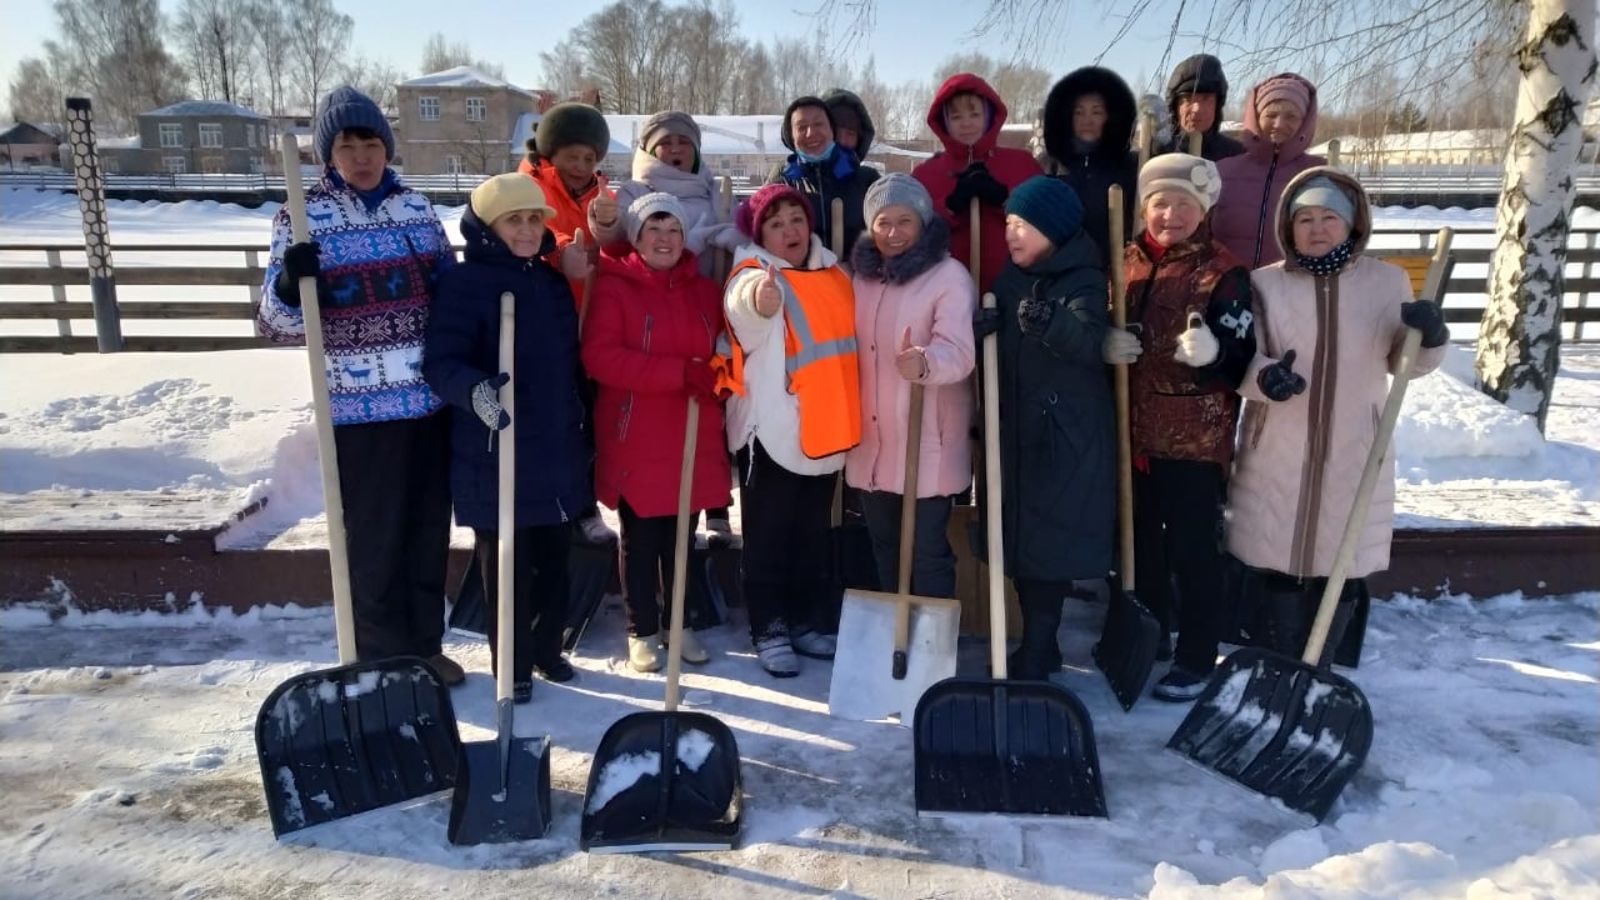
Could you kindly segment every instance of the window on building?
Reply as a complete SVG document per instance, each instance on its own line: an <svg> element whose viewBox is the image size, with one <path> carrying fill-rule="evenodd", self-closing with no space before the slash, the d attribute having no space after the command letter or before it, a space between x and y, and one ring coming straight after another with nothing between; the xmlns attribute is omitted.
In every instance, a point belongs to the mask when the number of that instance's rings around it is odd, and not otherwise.
<svg viewBox="0 0 1600 900"><path fill-rule="evenodd" d="M260 174L265 171L262 157L257 156L250 159L250 171L255 174Z"/></svg>
<svg viewBox="0 0 1600 900"><path fill-rule="evenodd" d="M199 139L199 145L203 148L219 149L223 147L223 129L221 123L200 123L198 127Z"/></svg>
<svg viewBox="0 0 1600 900"><path fill-rule="evenodd" d="M485 99L480 97L468 97L465 102L466 116L468 122L480 122L485 120L487 115L487 105Z"/></svg>
<svg viewBox="0 0 1600 900"><path fill-rule="evenodd" d="M419 117L425 121L437 121L440 117L440 107L439 98L435 97L419 97Z"/></svg>
<svg viewBox="0 0 1600 900"><path fill-rule="evenodd" d="M223 174L225 167L223 158L214 156L201 159L201 173L208 174L214 175Z"/></svg>
<svg viewBox="0 0 1600 900"><path fill-rule="evenodd" d="M160 123L159 128L159 145L163 148L179 148L183 146L183 128L181 123Z"/></svg>
<svg viewBox="0 0 1600 900"><path fill-rule="evenodd" d="M446 174L462 174L464 170L463 164L461 156L452 154L445 157L445 170Z"/></svg>
<svg viewBox="0 0 1600 900"><path fill-rule="evenodd" d="M180 156L165 156L163 159L163 167L166 172L170 174L184 174L187 170L186 161L184 157Z"/></svg>

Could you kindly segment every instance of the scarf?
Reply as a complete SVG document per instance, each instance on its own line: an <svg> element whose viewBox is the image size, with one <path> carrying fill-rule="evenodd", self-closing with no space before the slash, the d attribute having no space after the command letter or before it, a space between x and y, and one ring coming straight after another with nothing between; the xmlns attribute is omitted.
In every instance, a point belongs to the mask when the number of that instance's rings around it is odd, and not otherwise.
<svg viewBox="0 0 1600 900"><path fill-rule="evenodd" d="M1353 246L1353 237L1348 237L1322 257L1309 257L1295 251L1293 255L1298 265L1317 276L1330 277L1339 273L1347 264L1352 256Z"/></svg>

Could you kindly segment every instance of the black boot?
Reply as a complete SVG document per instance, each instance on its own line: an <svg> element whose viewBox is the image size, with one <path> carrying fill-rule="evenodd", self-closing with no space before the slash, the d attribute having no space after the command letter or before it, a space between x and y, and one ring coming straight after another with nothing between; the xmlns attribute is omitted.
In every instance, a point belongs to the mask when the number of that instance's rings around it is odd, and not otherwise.
<svg viewBox="0 0 1600 900"><path fill-rule="evenodd" d="M1257 620L1260 637L1255 644L1296 659L1303 658L1327 580L1318 578L1300 582L1269 580L1264 586ZM1355 593L1348 581L1338 601L1318 663L1321 668L1330 665L1356 611Z"/></svg>
<svg viewBox="0 0 1600 900"><path fill-rule="evenodd" d="M1056 591L1032 589L1019 586L1019 604L1022 610L1023 632L1019 647L1008 656L1008 677L1017 680L1044 680L1061 668L1062 659L1057 636L1062 617L1063 595Z"/></svg>

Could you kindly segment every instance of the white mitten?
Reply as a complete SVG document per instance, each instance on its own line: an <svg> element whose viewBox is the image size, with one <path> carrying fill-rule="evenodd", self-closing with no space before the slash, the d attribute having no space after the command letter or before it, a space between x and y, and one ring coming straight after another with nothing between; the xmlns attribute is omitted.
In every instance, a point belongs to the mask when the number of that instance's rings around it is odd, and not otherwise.
<svg viewBox="0 0 1600 900"><path fill-rule="evenodd" d="M1105 363L1111 365L1134 364L1142 352L1142 346L1137 335L1125 329L1113 327L1107 329L1102 346L1102 356Z"/></svg>
<svg viewBox="0 0 1600 900"><path fill-rule="evenodd" d="M1188 318L1188 327L1178 338L1177 347L1173 357L1178 361L1195 368L1207 366L1214 362L1220 354L1220 344L1198 312L1190 312Z"/></svg>

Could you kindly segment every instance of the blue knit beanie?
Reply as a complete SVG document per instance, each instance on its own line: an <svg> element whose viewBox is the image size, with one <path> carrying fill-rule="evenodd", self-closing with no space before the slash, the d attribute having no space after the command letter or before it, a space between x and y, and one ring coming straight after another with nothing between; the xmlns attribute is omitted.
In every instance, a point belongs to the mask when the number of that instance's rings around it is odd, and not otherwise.
<svg viewBox="0 0 1600 900"><path fill-rule="evenodd" d="M326 96L319 106L315 122L315 137L320 158L325 162L330 162L334 143L339 133L345 129L362 128L372 130L385 146L387 160L393 160L395 153L394 139L389 123L374 101L354 88L347 85L335 89Z"/></svg>
<svg viewBox="0 0 1600 900"><path fill-rule="evenodd" d="M1076 193L1067 183L1055 177L1040 175L1031 178L1012 190L1005 206L1005 213L1018 216L1030 223L1056 246L1062 246L1081 228L1084 211L1083 206Z"/></svg>

